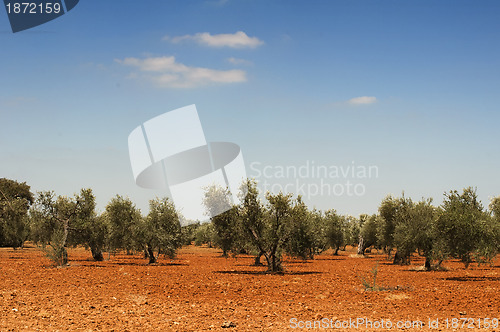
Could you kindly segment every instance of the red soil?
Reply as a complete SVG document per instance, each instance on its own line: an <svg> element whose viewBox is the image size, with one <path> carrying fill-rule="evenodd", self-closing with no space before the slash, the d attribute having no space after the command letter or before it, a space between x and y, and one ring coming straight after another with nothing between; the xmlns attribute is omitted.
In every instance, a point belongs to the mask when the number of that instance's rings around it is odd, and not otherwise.
<svg viewBox="0 0 500 332"><path fill-rule="evenodd" d="M468 327L484 327L484 318L500 318L500 259L492 266L470 266L467 270L457 261L444 262L449 271L429 272L410 270L423 263L423 259L415 258L411 266L394 266L381 254L372 254L366 258L351 257L354 251L342 252L336 257L327 252L310 261L291 259L284 260L287 272L283 274L264 274L265 268L252 266L253 258L245 255L237 258L222 258L219 250L191 246L181 250L174 261L162 257L157 265L147 265L147 261L140 256L116 255L103 262L94 262L89 259L90 253L82 249L69 250L70 266L57 269L37 248L27 248L20 250L0 249L0 331L204 331L213 330L246 331L275 331L290 330L298 324L322 320L332 325L359 318L371 320L373 325L390 319L394 331L401 330L395 325L400 321L423 321L423 328L407 328L406 330L442 331L471 329L462 328L460 318L476 319ZM365 291L359 276L372 280L370 272L378 261L377 284L388 286L393 290ZM357 326L351 324L346 330L366 331L370 330L383 331L387 328L371 329L365 323ZM440 321L437 329L428 328L428 319ZM458 319L459 328L452 328L453 317ZM500 331L500 327L491 328L487 331Z"/></svg>

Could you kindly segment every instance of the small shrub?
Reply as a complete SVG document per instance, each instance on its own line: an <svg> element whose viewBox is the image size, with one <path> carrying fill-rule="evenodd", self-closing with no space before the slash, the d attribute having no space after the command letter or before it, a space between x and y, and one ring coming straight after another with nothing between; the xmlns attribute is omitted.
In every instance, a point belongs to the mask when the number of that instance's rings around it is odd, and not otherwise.
<svg viewBox="0 0 500 332"><path fill-rule="evenodd" d="M377 284L378 266L378 262L377 262L370 272L372 276L371 275L372 280L367 280L367 278L357 275L360 280L363 286L365 291L380 291L389 290L392 288L386 286L378 285Z"/></svg>

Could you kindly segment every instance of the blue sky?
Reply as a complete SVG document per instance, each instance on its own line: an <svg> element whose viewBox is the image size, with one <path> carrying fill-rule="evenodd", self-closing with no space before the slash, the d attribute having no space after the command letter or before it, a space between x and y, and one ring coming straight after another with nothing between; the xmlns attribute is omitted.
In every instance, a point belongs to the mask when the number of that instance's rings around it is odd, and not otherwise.
<svg viewBox="0 0 500 332"><path fill-rule="evenodd" d="M331 185L349 180L365 187L364 195L311 195L306 200L309 206L352 214L375 213L382 198L389 193L400 195L402 191L414 198L433 197L438 205L445 191L471 186L476 187L485 206L490 197L500 195L499 111L500 69L500 3L493 1L296 1L98 1L86 0L62 17L33 29L12 34L5 11L0 10L0 176L27 182L35 190L55 190L57 194L71 195L83 187L92 187L97 197L99 210L116 194L130 196L145 213L149 199L165 193L140 188L135 185L128 156L127 137L136 126L162 113L196 103L207 141L232 141L241 147L249 176L257 176L255 169L302 166L308 164L340 167L376 165L379 177L367 179L323 179ZM284 186L297 180L276 178L266 180ZM300 183L318 185L318 179L306 179Z"/></svg>

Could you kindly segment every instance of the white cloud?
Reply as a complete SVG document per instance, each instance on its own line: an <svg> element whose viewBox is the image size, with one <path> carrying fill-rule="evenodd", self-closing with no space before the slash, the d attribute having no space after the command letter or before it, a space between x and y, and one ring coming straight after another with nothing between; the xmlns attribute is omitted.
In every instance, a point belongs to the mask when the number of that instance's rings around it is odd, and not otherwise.
<svg viewBox="0 0 500 332"><path fill-rule="evenodd" d="M197 33L193 35L188 35L173 37L166 36L162 39L169 41L173 43L178 43L186 40L190 40L194 41L199 44L206 46L219 48L223 47L238 48L255 48L265 43L256 37L249 37L244 31L239 31L233 34L217 34L213 35L207 32L201 33Z"/></svg>
<svg viewBox="0 0 500 332"><path fill-rule="evenodd" d="M353 105L357 105L372 104L377 102L377 98L373 96L362 96L360 97L356 97L351 99L347 101L347 103Z"/></svg>
<svg viewBox="0 0 500 332"><path fill-rule="evenodd" d="M247 80L245 71L241 70L218 70L200 67L190 67L176 61L175 56L165 56L163 57L153 57L141 59L130 57L122 60L118 59L115 61L123 65L135 67L143 74L139 75L132 73L132 77L142 77L151 81L159 87L172 88L193 88L206 85L213 83L217 83L222 84L244 82Z"/></svg>
<svg viewBox="0 0 500 332"><path fill-rule="evenodd" d="M243 59L231 57L226 59L228 62L234 65L252 65L253 63L251 61Z"/></svg>

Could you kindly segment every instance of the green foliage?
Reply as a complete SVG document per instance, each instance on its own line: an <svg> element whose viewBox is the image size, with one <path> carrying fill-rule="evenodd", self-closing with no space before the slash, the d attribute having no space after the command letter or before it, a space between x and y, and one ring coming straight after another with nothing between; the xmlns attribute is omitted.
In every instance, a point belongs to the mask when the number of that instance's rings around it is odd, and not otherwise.
<svg viewBox="0 0 500 332"><path fill-rule="evenodd" d="M56 197L53 192L38 192L35 202L30 211L31 231L31 237L34 242L40 244L50 259L51 259L58 265L62 265L66 264L68 260L66 247L69 243L73 245L82 244L90 245L89 238L83 235L92 226L95 219L95 198L90 189L82 189L80 193L71 198L60 196Z"/></svg>
<svg viewBox="0 0 500 332"><path fill-rule="evenodd" d="M325 230L325 234L328 245L334 250L334 254L337 255L340 248L346 243L346 239L351 235L346 232L350 231L345 218L337 214L336 210L327 210L324 215Z"/></svg>
<svg viewBox="0 0 500 332"><path fill-rule="evenodd" d="M467 268L471 262L474 252L479 249L481 241L484 240L484 222L487 217L480 202L478 201L476 191L470 187L464 189L462 194L455 190L445 194L445 198L442 207L443 210L437 219L436 226L439 248L444 254L452 257L461 259Z"/></svg>
<svg viewBox="0 0 500 332"><path fill-rule="evenodd" d="M259 198L256 180L248 179L240 186L239 198L242 203L238 206L238 224L237 229L239 230L241 238L245 239L250 251L255 251L259 255L258 257L260 260L260 254L263 253L265 247L264 231L266 227L266 222L267 214L263 205Z"/></svg>
<svg viewBox="0 0 500 332"><path fill-rule="evenodd" d="M54 229L51 235L49 243L42 242L40 248L44 253L55 265L60 266L66 265L68 262L68 257L67 250L65 244L66 237L64 231L62 227L58 227Z"/></svg>
<svg viewBox="0 0 500 332"><path fill-rule="evenodd" d="M10 246L14 248L22 247L29 234L28 215L28 210L34 199L29 186L25 183L20 183L16 181L3 178L0 178L0 247L5 246Z"/></svg>
<svg viewBox="0 0 500 332"><path fill-rule="evenodd" d="M8 202L0 202L0 247L9 246L14 248L22 247L29 234L28 215L27 211L29 207L27 199L15 199Z"/></svg>
<svg viewBox="0 0 500 332"><path fill-rule="evenodd" d="M312 259L317 251L317 244L319 239L320 233L318 229L322 225L315 225L315 220L313 215L299 196L291 210L291 216L289 224L287 225L288 239L285 245L285 251L292 256L298 257L304 259ZM321 224L321 219L319 221Z"/></svg>
<svg viewBox="0 0 500 332"><path fill-rule="evenodd" d="M103 261L103 256L102 252L106 244L106 237L108 232L106 223L102 217L98 217L96 212L95 199L91 189L82 189L79 195L76 196L76 200L79 205L77 217L75 218L70 226L70 230L67 241L69 245L77 246L79 244L91 249L92 256L97 261Z"/></svg>
<svg viewBox="0 0 500 332"><path fill-rule="evenodd" d="M58 228L62 228L62 224L55 218L51 215L58 213L55 208L56 202L55 203L56 198L54 192L50 191L45 191L36 193L36 199L29 212L30 214L30 238L33 242L42 244L43 245L51 240L52 235L57 232Z"/></svg>
<svg viewBox="0 0 500 332"><path fill-rule="evenodd" d="M500 253L500 196L497 197L493 198L491 202L489 207L491 212L491 218L489 219L489 223L487 229L488 236L492 244L491 246L496 250L487 250L492 253L495 251Z"/></svg>
<svg viewBox="0 0 500 332"><path fill-rule="evenodd" d="M262 254L266 259L268 271L274 272L278 272L283 270L281 259L282 253L289 239L290 231L290 225L292 224L293 212L291 194L286 195L281 193L275 195L268 193L266 194L267 204L265 207L260 201L255 180L247 179L242 185L240 195L242 203L239 207L238 211L239 228L243 235L248 239L248 243L257 254L256 262ZM305 211L300 207L295 211L302 213Z"/></svg>
<svg viewBox="0 0 500 332"><path fill-rule="evenodd" d="M31 205L34 201L34 196L30 191L30 187L24 182L21 183L17 181L4 178L0 178L0 200L7 199L5 200L21 199L25 199Z"/></svg>
<svg viewBox="0 0 500 332"><path fill-rule="evenodd" d="M265 248L264 252L268 265L268 269L273 272L282 271L283 267L282 266L281 256L284 245L288 239L288 226L291 222L292 214L291 199L292 195L280 193L276 194L266 193L267 205L267 212L268 210L264 231L264 242Z"/></svg>
<svg viewBox="0 0 500 332"><path fill-rule="evenodd" d="M409 198L402 197L399 201L399 205L395 217L394 245L396 246L399 260L399 263L408 264L410 263L411 254L417 250L421 251L429 262L433 256L433 244L435 240L434 225L437 214L437 210L432 204L432 199L422 200L416 204Z"/></svg>
<svg viewBox="0 0 500 332"><path fill-rule="evenodd" d="M493 198L490 203L489 208L493 217L496 222L500 223L500 196Z"/></svg>
<svg viewBox="0 0 500 332"><path fill-rule="evenodd" d="M129 198L125 198L117 194L107 205L102 218L107 226L107 240L108 250L113 251L121 249L126 249L127 251L131 251L135 249L142 249L142 243L137 243L137 238L138 228L142 221L142 217L140 211Z"/></svg>
<svg viewBox="0 0 500 332"><path fill-rule="evenodd" d="M211 248L214 237L214 233L213 224L211 222L205 223L199 225L195 232L195 245L200 246L203 244L208 244L209 248L210 246Z"/></svg>
<svg viewBox="0 0 500 332"><path fill-rule="evenodd" d="M475 261L479 264L492 264L497 255L500 251L500 223L495 220L494 216L488 215L483 218L480 222L480 229L481 235L476 250L473 255Z"/></svg>
<svg viewBox="0 0 500 332"><path fill-rule="evenodd" d="M211 186L206 189L203 202L208 216L210 216L214 231L214 240L217 246L221 248L223 252L223 256L226 258L229 252L238 253L237 245L238 237L237 222L238 214L237 207L232 207L231 200L231 194L228 189L216 186Z"/></svg>
<svg viewBox="0 0 500 332"><path fill-rule="evenodd" d="M315 209L309 212L309 219L311 223L312 241L312 250L314 255L318 255L329 248L330 244L328 240L327 233L329 227L327 218L325 216L321 211Z"/></svg>
<svg viewBox="0 0 500 332"><path fill-rule="evenodd" d="M379 208L379 214L381 218L377 228L377 233L378 243L390 254L391 249L394 247L394 235L397 221L396 218L397 213L400 206L400 200L389 195L383 199Z"/></svg>
<svg viewBox="0 0 500 332"><path fill-rule="evenodd" d="M72 202L66 197L56 197L53 191L38 192L35 202L30 211L31 231L31 238L36 244L41 245L41 248L49 259L51 259L56 265L61 266L67 264L68 258L66 247L66 243L69 225L69 219L72 218L76 209L76 203ZM72 209L69 207L73 205Z"/></svg>
<svg viewBox="0 0 500 332"><path fill-rule="evenodd" d="M138 241L145 244L150 263L155 263L160 254L164 254L171 258L175 258L176 250L182 246L182 233L178 215L172 202L167 198L161 199L157 198L150 201L150 210L148 216L141 222Z"/></svg>
<svg viewBox="0 0 500 332"><path fill-rule="evenodd" d="M359 236L360 240L358 246L358 254L364 254L365 250L370 247L377 244L377 227L381 220L381 218L376 215L371 215L361 214L360 217L360 234Z"/></svg>
<svg viewBox="0 0 500 332"><path fill-rule="evenodd" d="M182 241L182 245L189 245L196 241L196 234L197 230L200 226L200 224L198 223L193 223L195 224L191 224L184 226L181 227Z"/></svg>
<svg viewBox="0 0 500 332"><path fill-rule="evenodd" d="M242 184L239 196L242 203L233 207L231 194L227 189L208 186L203 203L212 222L181 227L178 214L173 205L168 199L151 199L149 215L145 218L130 200L117 195L107 204L104 214L96 215L95 197L90 189L83 189L72 197L57 196L52 192L38 192L35 200L26 184L2 178L0 182L0 245L21 246L28 236L59 266L68 262L67 247L81 245L91 249L94 259L103 260L102 252L106 247L110 251L125 249L129 252L144 249L152 264L162 254L174 257L177 249L184 244L215 244L221 248L224 255L246 252L256 254L256 264L260 264L261 255L265 257L269 271L282 271L282 252L309 260L330 246L337 253L342 246L358 244L358 252L363 254L369 246L382 247L390 254L391 249L398 248L394 262L409 263L411 255L417 251L426 258L426 268L431 269L430 260L441 261L451 256L462 260L466 267L474 260L480 264L491 263L500 251L500 196L493 199L485 212L473 188L465 188L462 193L455 191L446 194L442 206L437 208L432 205L432 199L424 199L414 203L410 198L386 196L379 207L379 215L360 215L360 219L338 215L335 210L321 211L309 210L300 196L293 200L291 194L266 194L266 205L261 202L255 180L248 179ZM375 283L366 285L374 289ZM376 268L372 273L376 280Z"/></svg>
<svg viewBox="0 0 500 332"><path fill-rule="evenodd" d="M372 278L368 279L362 276L358 276L363 286L366 291L380 291L389 290L390 288L385 286L377 285L378 266L378 262L377 262L370 272Z"/></svg>
<svg viewBox="0 0 500 332"><path fill-rule="evenodd" d="M344 218L345 220L344 234L345 244L348 245L355 246L358 244L360 232L360 224L359 220L352 216L347 216Z"/></svg>

